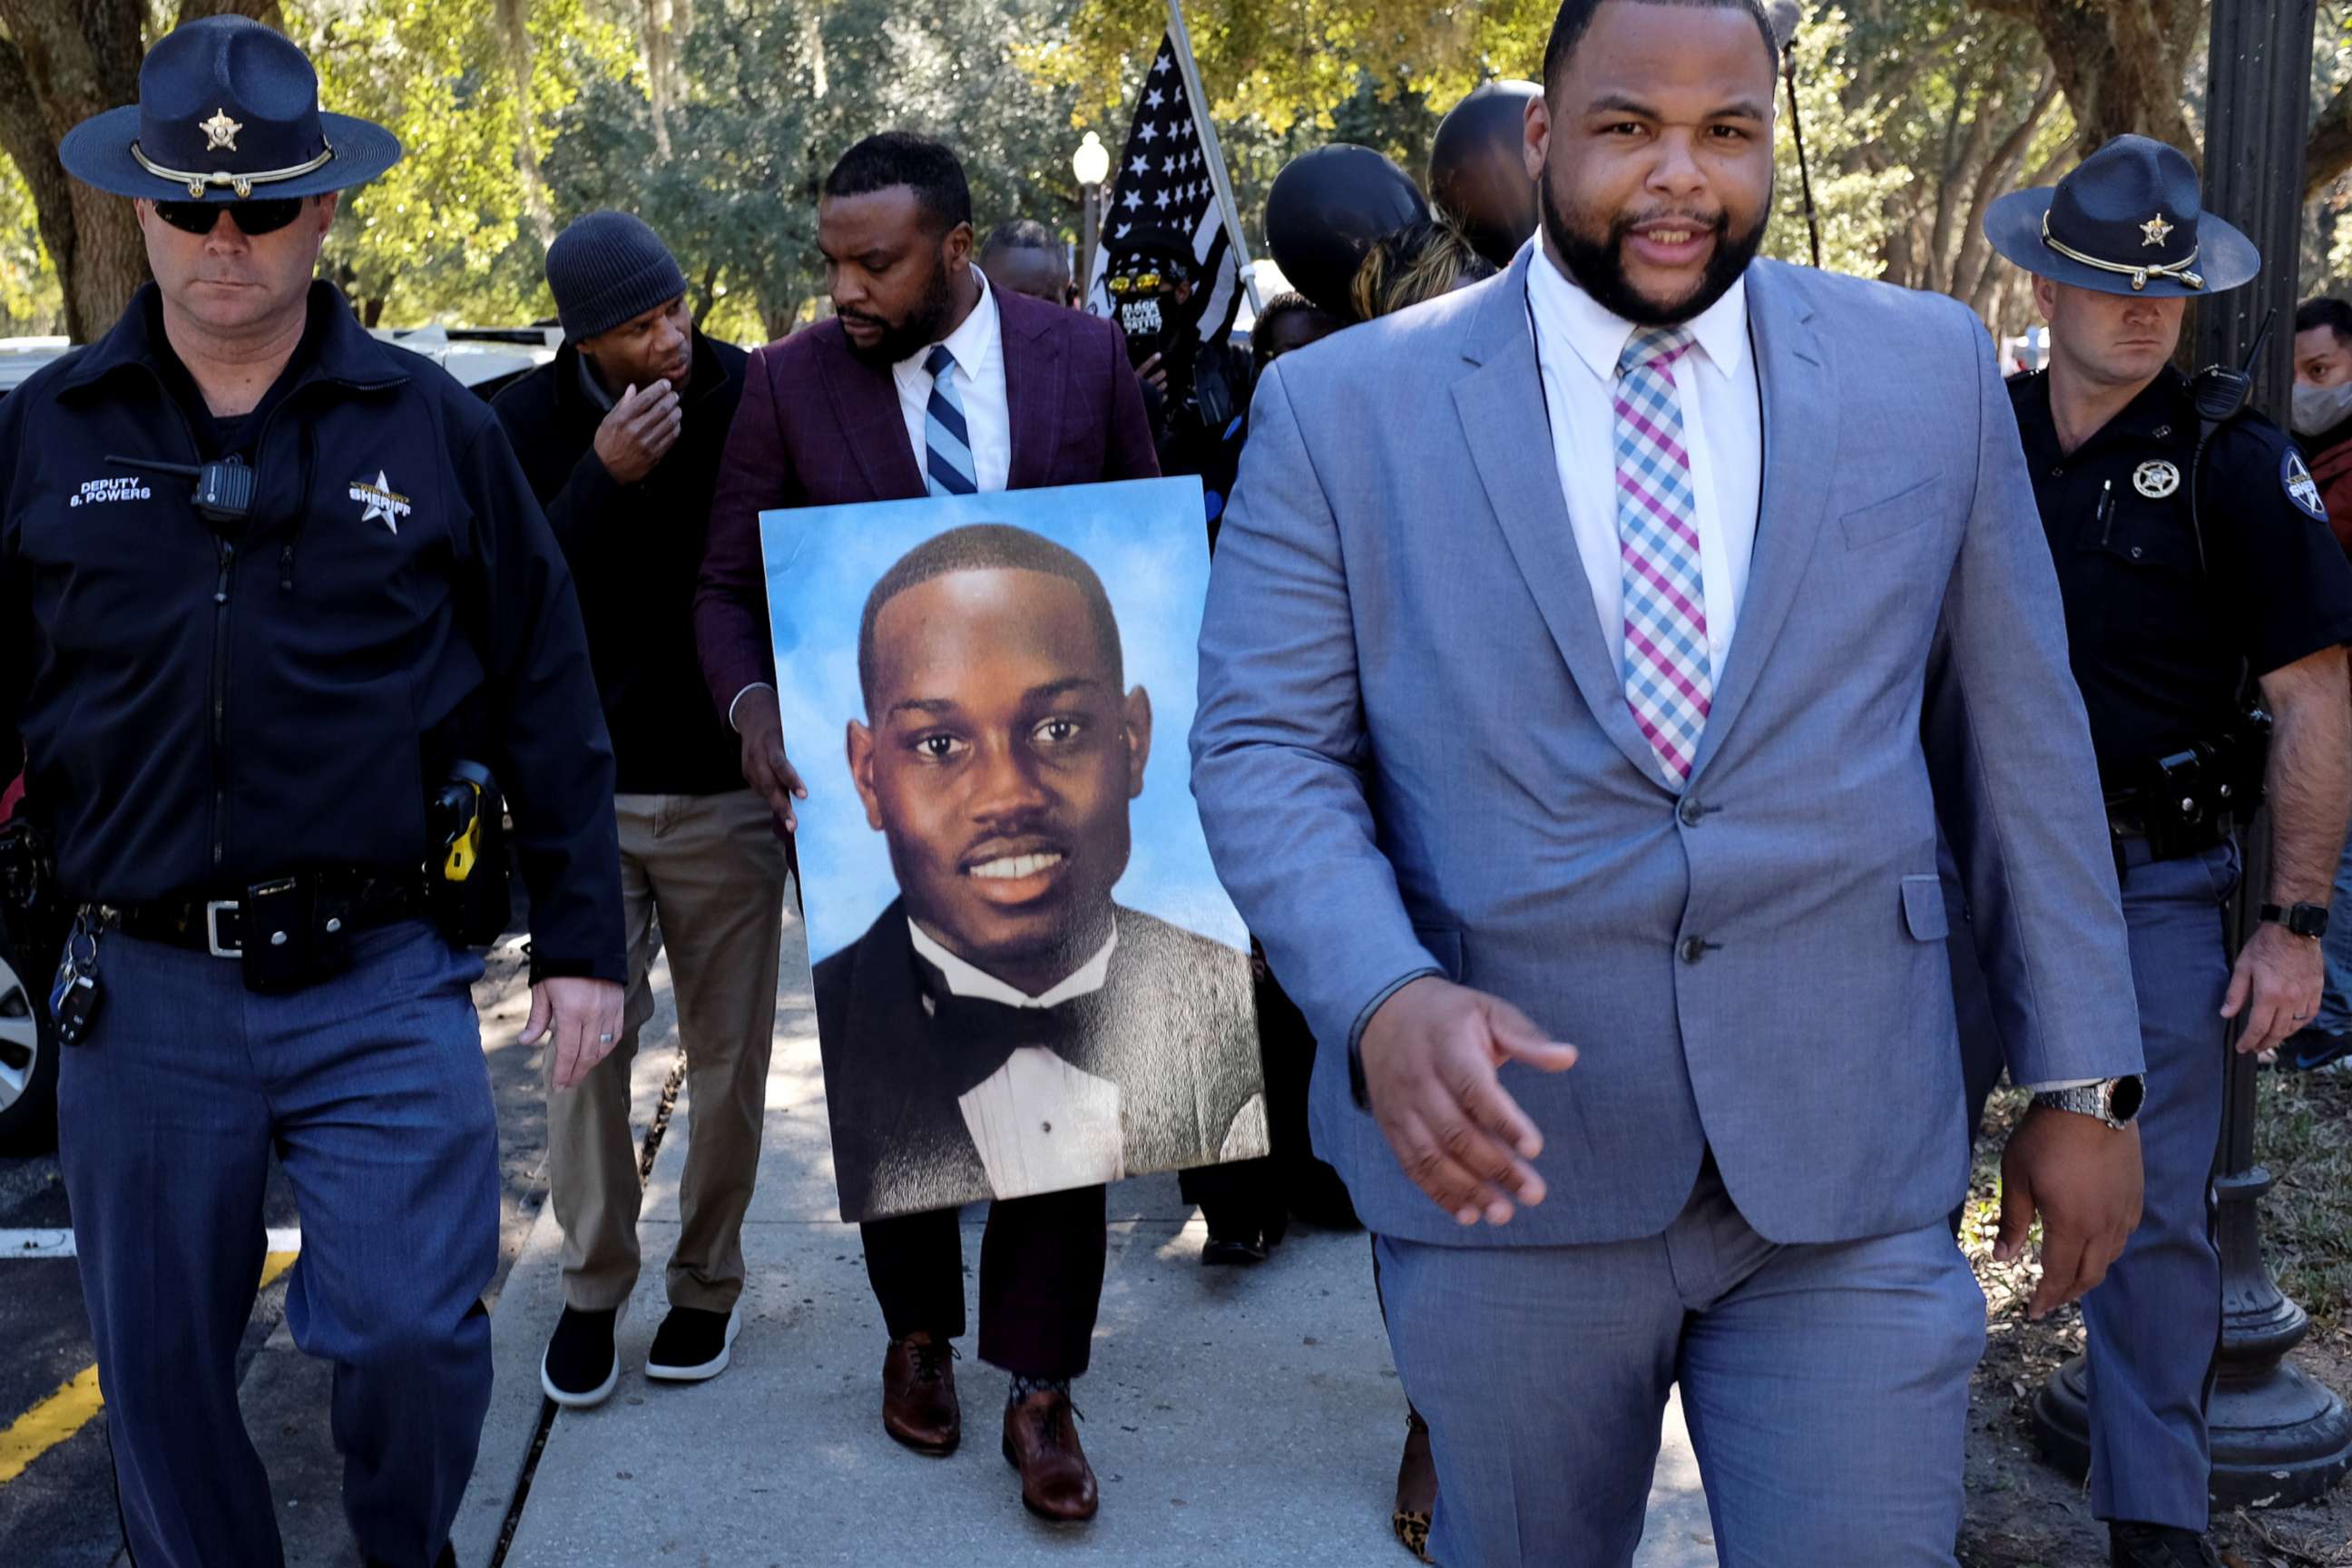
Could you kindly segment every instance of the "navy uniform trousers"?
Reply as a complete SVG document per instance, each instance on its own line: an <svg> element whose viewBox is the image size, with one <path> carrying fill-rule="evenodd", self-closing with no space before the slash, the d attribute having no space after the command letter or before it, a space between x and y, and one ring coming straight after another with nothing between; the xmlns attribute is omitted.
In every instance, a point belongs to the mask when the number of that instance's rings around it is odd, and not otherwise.
<svg viewBox="0 0 2352 1568"><path fill-rule="evenodd" d="M349 971L297 994L249 994L235 962L105 933L98 955L106 999L85 1042L62 1053L59 1085L62 1157L129 1547L141 1568L274 1568L284 1560L266 1475L239 1413L236 1361L265 1264L264 1186L273 1149L295 1188L303 1238L287 1297L287 1324L301 1349L332 1363L331 1434L344 1466L344 1506L362 1556L393 1568L427 1568L442 1552L473 1466L491 1386L490 1334L481 1299L496 1269L500 1183L493 1105L469 991L481 962L413 921L355 934Z"/></svg>
<svg viewBox="0 0 2352 1568"><path fill-rule="evenodd" d="M2120 884L2147 1065L2147 1097L2138 1121L2145 1167L2144 1216L2122 1257L2084 1301L2092 1426L2090 1489L2097 1518L2206 1530L2210 1466L2206 1409L2221 1322L2221 1266L2211 1229L2210 1181L2221 1137L2228 1050L2220 1010L2231 974L2223 907L2237 885L2240 860L2233 846L2165 862L2151 861L2144 838L2126 838ZM1949 944L1974 1126L2001 1069L2002 1055L1970 944L1956 939ZM1947 866L1947 897L1957 903Z"/></svg>

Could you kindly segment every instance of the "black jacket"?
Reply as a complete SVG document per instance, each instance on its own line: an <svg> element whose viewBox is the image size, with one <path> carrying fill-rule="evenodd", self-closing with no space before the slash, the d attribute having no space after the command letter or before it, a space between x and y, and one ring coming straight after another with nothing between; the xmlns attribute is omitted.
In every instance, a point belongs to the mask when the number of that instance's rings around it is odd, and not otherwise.
<svg viewBox="0 0 2352 1568"><path fill-rule="evenodd" d="M679 440L643 480L625 487L614 480L593 452L594 435L606 412L588 393L578 352L567 342L555 359L501 392L493 404L571 566L579 591L600 696L615 753L617 786L623 793L709 795L744 789L738 737L715 708L700 669L691 615L719 461L742 387L747 354L696 332Z"/></svg>
<svg viewBox="0 0 2352 1568"><path fill-rule="evenodd" d="M586 670L585 639L564 563L498 424L482 403L428 361L369 337L336 290L321 282L310 291L310 328L284 374L234 441L257 473L252 514L221 535L194 512L190 481L128 469L110 454L192 464L216 432L172 389L190 384L163 336L159 297L149 285L105 338L46 367L0 404L0 729L13 718L28 751L28 802L54 838L60 880L68 897L124 904L170 898L236 897L251 883L320 866L413 868L426 860L425 792L460 754L488 763L508 794L532 899L534 974L625 979L610 751Z"/></svg>
<svg viewBox="0 0 2352 1568"><path fill-rule="evenodd" d="M957 1101L1028 1039L985 1039L936 1024L940 977L915 953L902 900L895 900L861 939L815 965L814 985L842 1214L849 1221L868 1220L956 1205L994 1194ZM1118 941L1103 991L1051 1011L1080 1010L1076 1040L1055 1047L1076 1067L1119 1085L1125 1172L1130 1175L1216 1163L1239 1115L1264 1088L1247 956L1223 944L1127 908L1118 910Z"/></svg>

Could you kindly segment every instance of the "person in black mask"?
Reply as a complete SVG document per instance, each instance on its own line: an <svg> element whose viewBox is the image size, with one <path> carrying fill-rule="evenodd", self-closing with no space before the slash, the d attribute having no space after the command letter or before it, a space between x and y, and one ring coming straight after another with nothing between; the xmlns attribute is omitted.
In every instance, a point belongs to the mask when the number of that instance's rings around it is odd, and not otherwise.
<svg viewBox="0 0 2352 1568"><path fill-rule="evenodd" d="M1223 492L1223 485L1213 483L1216 449L1224 432L1245 404L1249 381L1246 362L1220 344L1202 343L1200 321L1207 301L1191 247L1180 235L1156 228L1136 228L1113 241L1108 249L1103 287L1147 392L1147 403L1164 473L1201 473L1208 488Z"/></svg>

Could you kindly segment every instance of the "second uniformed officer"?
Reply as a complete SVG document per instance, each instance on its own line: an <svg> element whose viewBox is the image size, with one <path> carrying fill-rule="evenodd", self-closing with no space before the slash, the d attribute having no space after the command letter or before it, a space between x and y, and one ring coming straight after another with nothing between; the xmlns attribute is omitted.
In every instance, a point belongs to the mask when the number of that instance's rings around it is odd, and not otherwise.
<svg viewBox="0 0 2352 1568"><path fill-rule="evenodd" d="M2198 180L2186 156L2163 143L2126 135L2099 150L2055 188L2012 193L1988 214L1986 234L2001 254L2034 275L2034 299L2051 328L2051 368L2010 384L2062 591L2073 668L2084 700L2109 808L2147 1067L2140 1130L2146 1173L2144 1216L2126 1250L2085 1300L2094 1506L2111 1525L2112 1562L2131 1568L2183 1568L2217 1562L2206 1541L2210 1459L2205 1409L2221 1314L2220 1267L2207 1216L2209 1183L2221 1130L2226 1016L2245 1018L2241 1051L2267 1049L2309 1020L2318 1005L2327 902L2352 802L2352 728L2343 644L2352 637L2352 576L2303 459L2281 430L2251 412L2209 424L2171 362L2187 302L2247 283L2261 268L2252 242L2201 207ZM2231 968L2221 910L2241 870L2232 827L2267 784L2273 848L2261 925ZM1970 1054L1997 1061L1998 1044L1978 1037ZM2266 763L2255 698L2271 717Z"/></svg>
<svg viewBox="0 0 2352 1568"><path fill-rule="evenodd" d="M442 1563L491 1390L490 1334L480 1300L496 1266L500 1181L491 1097L468 987L483 969L460 943L497 926L497 784L509 794L533 910L531 1037L551 1028L559 1081L575 1081L618 1032L624 964L611 757L565 563L490 412L430 363L372 339L314 268L339 197L398 158L397 142L375 125L318 111L312 68L291 43L247 20L193 21L158 42L142 68L140 104L88 120L64 140L61 161L84 184L133 198L153 276L104 339L50 365L0 405L0 729L16 719L28 751L29 805L52 842L58 886L80 909L59 975L61 1152L130 1550L143 1568L281 1563L268 1483L239 1416L235 1359L263 1265L262 1190L273 1148L294 1185L304 1237L286 1302L295 1342L334 1364L333 1436L344 1461L344 1507L363 1556L399 1568Z"/></svg>

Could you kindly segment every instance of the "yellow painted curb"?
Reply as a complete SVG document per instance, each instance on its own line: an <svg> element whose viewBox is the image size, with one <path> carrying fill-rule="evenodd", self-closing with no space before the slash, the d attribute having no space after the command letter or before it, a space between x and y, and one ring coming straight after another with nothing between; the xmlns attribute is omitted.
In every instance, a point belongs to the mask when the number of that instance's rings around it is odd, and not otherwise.
<svg viewBox="0 0 2352 1568"><path fill-rule="evenodd" d="M103 1406L98 1367L93 1365L82 1371L0 1433L0 1486L14 1480L45 1452L73 1436ZM291 1251L269 1253L259 1288L265 1288L283 1275L299 1255Z"/></svg>

